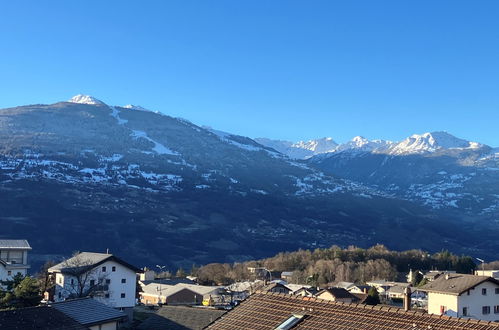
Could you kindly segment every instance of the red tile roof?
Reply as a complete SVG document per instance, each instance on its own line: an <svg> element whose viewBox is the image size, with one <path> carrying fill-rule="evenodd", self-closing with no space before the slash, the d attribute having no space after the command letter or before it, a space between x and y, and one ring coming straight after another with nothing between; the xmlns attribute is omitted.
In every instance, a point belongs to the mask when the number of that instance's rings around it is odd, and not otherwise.
<svg viewBox="0 0 499 330"><path fill-rule="evenodd" d="M413 311L405 311L399 308L386 306L373 306L357 304L348 304L307 297L292 296L283 294L259 292L253 295L234 309L223 316L210 325L206 329L221 329L240 330L259 329L274 329L295 314L306 315L293 329L312 329L316 330L331 329L343 330L350 329L377 329L381 330L396 329L433 329L446 330L469 329L488 329L499 330L499 323L466 319L460 319L447 316L439 316Z"/></svg>

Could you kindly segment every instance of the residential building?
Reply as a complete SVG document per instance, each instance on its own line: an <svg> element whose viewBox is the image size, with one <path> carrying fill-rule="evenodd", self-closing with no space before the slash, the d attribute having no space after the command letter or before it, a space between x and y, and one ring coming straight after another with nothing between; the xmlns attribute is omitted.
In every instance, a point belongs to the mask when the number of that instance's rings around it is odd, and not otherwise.
<svg viewBox="0 0 499 330"><path fill-rule="evenodd" d="M211 299L214 301L220 301L219 297L226 291L222 286L207 286L179 283L173 285L169 285L155 282L142 286L142 292L140 292L140 302L146 305L156 305L160 304L175 305L201 305L204 299Z"/></svg>
<svg viewBox="0 0 499 330"><path fill-rule="evenodd" d="M460 319L451 317L443 317L411 310L407 311L392 306L351 304L322 300L322 299L271 293L261 292L253 295L212 323L206 329L213 330L242 330L291 329L295 330L306 329L333 329L337 330L366 329L429 329L449 330L466 329L499 330L499 323L484 321Z"/></svg>
<svg viewBox="0 0 499 330"><path fill-rule="evenodd" d="M350 303L358 301L357 297L350 293L345 289L343 288L331 287L319 291L315 296L318 298L330 301L335 301L339 302Z"/></svg>
<svg viewBox="0 0 499 330"><path fill-rule="evenodd" d="M293 272L291 271L283 271L281 274L281 279L282 279L289 283L292 279L293 275Z"/></svg>
<svg viewBox="0 0 499 330"><path fill-rule="evenodd" d="M55 281L54 302L58 302L73 298L80 298L85 296L89 296L108 306L124 311L129 316L131 316L136 302L136 289L137 275L141 270L127 263L121 259L111 254L82 252L48 269Z"/></svg>
<svg viewBox="0 0 499 330"><path fill-rule="evenodd" d="M80 324L92 330L117 330L120 324L121 323L127 321L127 315L121 311L110 307L99 302L97 300L86 297L87 298L72 299L61 302L50 304L49 306L63 313L67 316L75 320Z"/></svg>
<svg viewBox="0 0 499 330"><path fill-rule="evenodd" d="M21 240L9 239L0 239L0 280L4 281L12 279L16 274L20 274L26 277L27 272L30 267L28 263L28 251L32 249L27 240L19 239Z"/></svg>
<svg viewBox="0 0 499 330"><path fill-rule="evenodd" d="M427 292L428 296L428 314L447 315L457 317L471 318L490 321L499 321L499 280L493 278L488 276L482 276L462 274L446 274L418 289Z"/></svg>
<svg viewBox="0 0 499 330"><path fill-rule="evenodd" d="M489 276L494 278L499 279L499 270L475 270L475 275L484 276Z"/></svg>
<svg viewBox="0 0 499 330"><path fill-rule="evenodd" d="M282 293L289 294L293 291L285 285L281 283L277 282L274 282L267 285L262 288L262 291L278 293Z"/></svg>

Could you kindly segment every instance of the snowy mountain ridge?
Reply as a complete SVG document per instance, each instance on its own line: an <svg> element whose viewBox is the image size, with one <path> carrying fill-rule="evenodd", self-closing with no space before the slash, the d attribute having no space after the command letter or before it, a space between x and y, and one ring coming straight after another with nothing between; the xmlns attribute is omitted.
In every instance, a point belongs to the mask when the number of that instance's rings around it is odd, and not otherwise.
<svg viewBox="0 0 499 330"><path fill-rule="evenodd" d="M105 103L93 97L88 95L78 94L68 100L68 102L81 104L98 105L104 105Z"/></svg>
<svg viewBox="0 0 499 330"><path fill-rule="evenodd" d="M255 139L255 141L272 148L294 159L306 159L321 154L322 157L326 157L330 154L334 153L347 152L353 153L366 152L393 155L425 154L443 150L450 150L479 149L487 146L483 144L458 138L446 132L441 131L418 134L414 134L399 142L395 142L377 139L373 140L369 140L361 136L357 136L345 143L339 144L335 143L331 138L326 138L307 141L308 142L300 141L295 143L287 141L283 141L260 138Z"/></svg>

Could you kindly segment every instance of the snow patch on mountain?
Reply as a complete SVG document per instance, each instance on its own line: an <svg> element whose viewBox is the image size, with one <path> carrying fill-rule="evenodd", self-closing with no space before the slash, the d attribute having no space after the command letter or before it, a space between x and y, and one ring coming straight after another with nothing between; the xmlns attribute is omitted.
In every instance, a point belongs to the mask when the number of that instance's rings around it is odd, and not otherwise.
<svg viewBox="0 0 499 330"><path fill-rule="evenodd" d="M129 120L121 119L119 115L120 111L114 107L110 107L111 111L111 113L110 115L115 118L118 122L118 124L123 125L127 123L128 121Z"/></svg>
<svg viewBox="0 0 499 330"><path fill-rule="evenodd" d="M141 111L150 112L154 112L154 111L147 109L141 106L137 105L136 105L129 104L122 107L127 109Z"/></svg>
<svg viewBox="0 0 499 330"><path fill-rule="evenodd" d="M138 130L132 130L132 136L137 139L142 138L146 139L154 144L154 147L151 149L158 154L163 155L179 155L177 152L173 151L162 144L148 137L146 132Z"/></svg>
<svg viewBox="0 0 499 330"><path fill-rule="evenodd" d="M79 94L75 96L68 100L68 102L81 104L98 105L104 105L104 102L101 101L93 97L88 95Z"/></svg>

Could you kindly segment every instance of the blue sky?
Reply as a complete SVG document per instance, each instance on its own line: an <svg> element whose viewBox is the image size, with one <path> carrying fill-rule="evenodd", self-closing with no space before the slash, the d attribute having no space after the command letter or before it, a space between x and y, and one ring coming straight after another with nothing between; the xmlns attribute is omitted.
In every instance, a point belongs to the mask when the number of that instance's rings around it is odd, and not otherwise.
<svg viewBox="0 0 499 330"><path fill-rule="evenodd" d="M36 103L54 103L79 93L90 94L112 105L136 104L203 125L248 136L298 140L329 136L342 143L356 135L372 138L399 140L413 133L444 130L461 137L499 147L499 26L497 1L290 1L249 0L245 1L122 1L27 1L0 1L0 108Z"/></svg>

